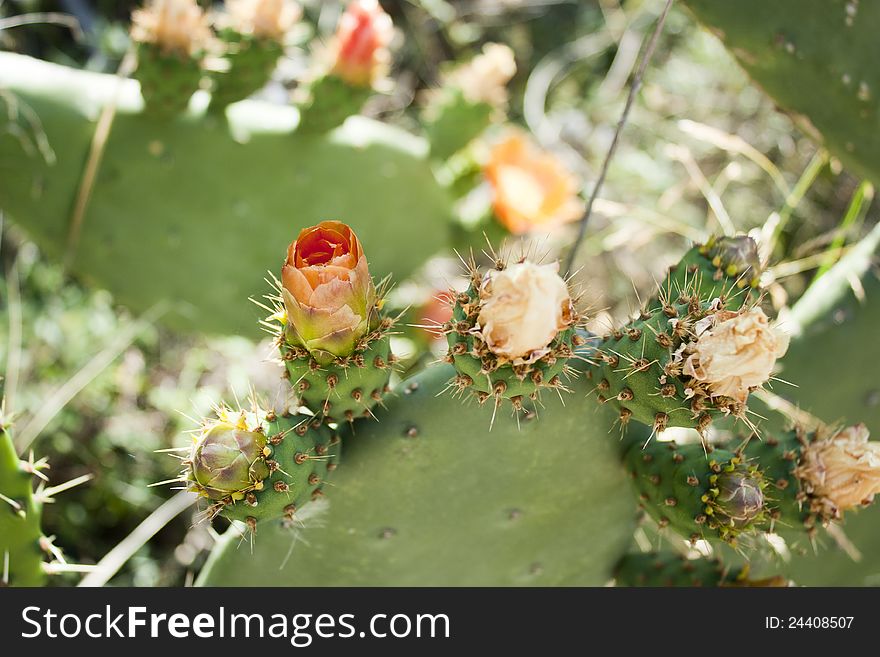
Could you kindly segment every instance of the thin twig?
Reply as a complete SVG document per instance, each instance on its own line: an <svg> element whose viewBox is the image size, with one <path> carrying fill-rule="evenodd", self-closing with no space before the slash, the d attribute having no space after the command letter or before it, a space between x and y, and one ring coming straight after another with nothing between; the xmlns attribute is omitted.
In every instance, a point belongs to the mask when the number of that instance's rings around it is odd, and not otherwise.
<svg viewBox="0 0 880 657"><path fill-rule="evenodd" d="M628 119L629 114L642 83L645 72L652 57L667 17L674 0L666 0L665 6L657 21L656 25L640 60L638 68L629 91L623 111L616 127L612 141L601 168L599 176L594 186L583 215L579 222L578 233L569 253L566 266L566 272L570 273L579 247L585 235L586 229L593 207L606 177L609 167L617 148L622 130Z"/></svg>

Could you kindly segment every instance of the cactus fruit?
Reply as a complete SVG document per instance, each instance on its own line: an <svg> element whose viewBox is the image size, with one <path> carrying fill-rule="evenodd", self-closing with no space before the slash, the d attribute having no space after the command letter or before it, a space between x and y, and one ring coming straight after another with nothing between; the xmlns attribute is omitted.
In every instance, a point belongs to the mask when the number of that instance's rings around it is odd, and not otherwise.
<svg viewBox="0 0 880 657"><path fill-rule="evenodd" d="M791 112L795 120L811 134L820 134L827 147L856 175L880 182L880 133L876 130L880 95L880 73L876 65L876 26L880 20L880 4L863 0L737 0L686 0L686 5L704 25L717 34L746 71L773 99L777 105Z"/></svg>
<svg viewBox="0 0 880 657"><path fill-rule="evenodd" d="M227 69L213 76L210 110L220 111L230 104L246 98L267 84L283 52L286 34L301 15L301 8L291 0L232 0L226 3L227 12L219 17L219 36L225 47L224 57Z"/></svg>
<svg viewBox="0 0 880 657"><path fill-rule="evenodd" d="M807 432L801 428L758 439L753 437L745 447L745 454L761 463L765 475L775 490L772 496L770 515L784 528L794 529L803 528L811 539L815 537L819 526L841 518L844 512L850 509L869 504L880 490L880 442L868 442L868 431L863 424L832 431L828 430Z"/></svg>
<svg viewBox="0 0 880 657"><path fill-rule="evenodd" d="M689 558L684 555L670 551L657 551L646 553L631 553L624 556L618 564L614 571L616 586L637 587L784 587L789 585L787 580L781 576L775 576L759 580L749 580L749 566L733 567L725 566L718 558Z"/></svg>
<svg viewBox="0 0 880 657"><path fill-rule="evenodd" d="M390 332L395 320L382 315L383 300L375 288L360 241L350 227L338 221L325 221L315 226L304 229L290 246L282 271L278 297L269 297L276 305L273 314L265 324L274 331L288 377L303 404L324 417L352 422L355 418L372 415L371 408L386 394L395 358L390 350Z"/></svg>
<svg viewBox="0 0 880 657"><path fill-rule="evenodd" d="M134 11L132 17L132 37L137 45L138 64L134 76L140 83L147 114L159 118L168 118L186 110L192 95L199 87L203 72L202 61L206 49L213 40L213 35L206 15L195 0L151 0L145 7Z"/></svg>
<svg viewBox="0 0 880 657"><path fill-rule="evenodd" d="M474 396L481 405L491 398L496 408L508 399L517 414L522 410L525 399L536 400L543 389L567 390L562 378L569 379L573 372L569 362L586 339L575 330L580 320L566 282L558 275L558 263L540 265L524 260L511 264L496 258L496 268L482 276L474 264L470 264L470 287L464 293L453 293L453 318L441 328L446 335L449 348L444 360L454 365L457 373L450 383L457 393Z"/></svg>
<svg viewBox="0 0 880 657"><path fill-rule="evenodd" d="M741 534L753 534L765 525L768 520L765 491L768 483L756 464L744 457L742 453L695 444L678 445L674 442L654 441L645 447L640 436L629 435L625 440L623 460L637 490L642 508L663 528L668 527L692 541L718 539L733 544Z"/></svg>
<svg viewBox="0 0 880 657"><path fill-rule="evenodd" d="M602 338L593 357L595 364L591 371L598 402L611 404L618 412L622 427L633 419L651 426L658 432L669 426L691 427L703 433L717 417L731 415L750 424L746 415L748 394L769 380L775 361L784 354L788 343L787 335L774 326L750 298L755 276L754 244L747 238L722 238L691 249L680 264L671 269L656 298L647 304L637 318Z"/></svg>
<svg viewBox="0 0 880 657"><path fill-rule="evenodd" d="M46 577L43 568L43 548L46 544L41 529L41 505L34 496L33 487L34 467L24 467L14 448L6 419L0 416L0 586L40 586Z"/></svg>
<svg viewBox="0 0 880 657"><path fill-rule="evenodd" d="M237 549L238 535L225 536L200 576L200 585L362 586L603 585L632 535L635 520L634 501L601 413L586 405L563 404L553 396L546 400L539 420L532 414L518 422L501 413L492 432L486 431L483 410L474 405L464 406L442 393L453 368L444 365L433 367L401 383L386 409L377 410L378 421L341 427L346 456L333 481L337 494L327 497L327 504L312 505L314 518L303 517L304 526L288 530L273 522L260 529L252 555ZM573 382L576 394L585 394L586 383L582 377Z"/></svg>
<svg viewBox="0 0 880 657"><path fill-rule="evenodd" d="M323 485L329 475L337 466L341 440L335 432L314 417L305 415L281 414L261 409L255 402L252 409L235 411L225 407L218 407L216 417L206 420L194 436L188 457L184 460L181 479L189 489L210 501L207 513L208 519L220 514L230 519L244 521L254 532L259 522L281 519L293 520L297 511L309 501L323 495Z"/></svg>

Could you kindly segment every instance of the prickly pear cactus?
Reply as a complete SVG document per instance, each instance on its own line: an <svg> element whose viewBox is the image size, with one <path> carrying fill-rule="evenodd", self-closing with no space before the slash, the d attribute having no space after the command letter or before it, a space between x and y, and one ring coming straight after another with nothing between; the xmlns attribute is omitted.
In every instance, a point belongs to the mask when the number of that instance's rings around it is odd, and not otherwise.
<svg viewBox="0 0 880 657"><path fill-rule="evenodd" d="M267 411L254 404L252 409L235 411L225 407L219 408L215 418L207 419L195 436L180 477L187 487L209 501L206 515L210 518L220 514L230 519L244 521L254 533L259 523L282 519L293 523L297 513L307 502L322 497L324 484L338 465L341 442L339 434L313 416Z"/></svg>
<svg viewBox="0 0 880 657"><path fill-rule="evenodd" d="M469 271L471 283L467 291L452 295L452 319L440 329L446 334L449 348L444 360L454 365L457 373L450 384L458 393L475 398L481 405L491 399L496 409L507 399L516 413L521 411L525 400L538 400L541 392L547 390L567 390L565 382L571 379L573 371L569 363L577 348L585 344L586 339L577 333L579 317L564 281L555 274L556 265L537 265L526 261L509 264L499 259L494 269L482 275L473 263ZM521 289L540 272L547 271L548 266L552 270L543 289L550 308L530 308L528 312L552 314L554 298L564 305L560 324L552 326L549 343L541 341L541 349L532 351L529 355L512 353L493 341L493 326L504 321L503 317L493 319L493 308L510 300L511 288Z"/></svg>
<svg viewBox="0 0 880 657"><path fill-rule="evenodd" d="M238 532L229 533L199 578L202 585L350 586L355 585L602 585L633 531L634 500L601 414L588 405L564 405L557 399L548 397L537 418L533 410L518 422L507 413L499 413L491 433L485 415L475 403L465 405L444 391L453 369L439 365L401 384L386 410L376 411L378 421L362 420L343 432L345 459L335 476L334 489L325 502L306 507L299 527L285 528L279 521L259 530L253 549L241 547ZM585 395L584 377L573 383L574 395Z"/></svg>
<svg viewBox="0 0 880 657"><path fill-rule="evenodd" d="M33 472L24 467L14 448L5 418L0 417L0 586L40 586L44 581L41 518L41 506L35 499L33 492Z"/></svg>
<svg viewBox="0 0 880 657"><path fill-rule="evenodd" d="M755 80L780 106L793 113L803 126L821 137L830 149L855 172L876 182L880 181L880 137L876 128L880 109L880 76L876 64L878 53L874 30L880 18L880 6L875 2L852 0L779 0L772 2L757 0L686 0L686 4L696 17L721 38L739 62Z"/></svg>
<svg viewBox="0 0 880 657"><path fill-rule="evenodd" d="M271 246L288 243L304 227L326 218L351 218L370 253L371 272L380 277L392 272L400 280L444 245L451 206L447 193L436 183L427 160L426 142L388 126L352 116L341 128L324 136L299 135L297 109L250 101L229 107L228 120L198 112L158 122L142 115L138 83L60 66L9 53L0 53L0 84L36 112L57 162L52 164L23 152L21 143L10 135L0 138L0 165L5 171L0 205L48 254L69 261L73 271L111 290L118 301L140 311L166 298L177 305L165 319L174 326L198 331L254 334L259 310L242 310L240 303L259 289L268 269L274 270L280 254ZM85 174L99 115L110 104L117 109L107 140L99 140L100 161L94 179ZM256 238L241 240L242 229ZM87 201L78 215L78 197Z"/></svg>
<svg viewBox="0 0 880 657"><path fill-rule="evenodd" d="M740 534L756 533L768 520L765 496L766 480L760 469L739 452L695 444L678 445L673 442L653 442L645 446L640 436L632 432L624 441L624 461L637 490L642 507L654 518L660 528L668 527L693 541L719 539L734 544Z"/></svg>
<svg viewBox="0 0 880 657"><path fill-rule="evenodd" d="M766 325L766 317L756 305L759 269L755 246L751 239L744 237L720 238L692 248L679 263L670 269L655 298L651 299L633 320L604 336L598 344L590 374L595 385L594 393L598 402L615 407L622 428L633 420L649 425L658 433L670 426L689 427L704 433L715 420L726 415L746 421L748 393L765 382L770 373L761 381L743 381L725 377L720 368L711 366L711 361L721 359L715 348L729 336L739 335L749 324L756 328ZM785 350L785 344L768 334L768 347L779 357Z"/></svg>

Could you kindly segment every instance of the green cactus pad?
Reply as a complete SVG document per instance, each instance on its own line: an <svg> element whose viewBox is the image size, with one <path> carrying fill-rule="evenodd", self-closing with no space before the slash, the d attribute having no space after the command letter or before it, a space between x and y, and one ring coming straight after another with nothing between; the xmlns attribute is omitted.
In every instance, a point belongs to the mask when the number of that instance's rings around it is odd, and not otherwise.
<svg viewBox="0 0 880 657"><path fill-rule="evenodd" d="M737 584L740 580L740 576L746 572L743 568L728 569L717 558L705 558L689 559L680 553L669 551L659 551L647 553L632 553L625 555L618 564L614 571L616 586L629 587L716 587Z"/></svg>
<svg viewBox="0 0 880 657"><path fill-rule="evenodd" d="M632 419L648 425L658 432L670 426L695 428L703 433L715 419L729 414L739 417L746 412L742 404L728 397L689 393L696 390L682 372L674 354L683 344L693 338L693 325L713 312L711 304L694 298L684 300L680 296L677 300L664 302L662 310L644 310L637 319L605 336L598 344L592 358L595 363L590 372L596 398L601 403L615 407L623 427Z"/></svg>
<svg viewBox="0 0 880 657"><path fill-rule="evenodd" d="M641 506L662 528L668 527L692 541L720 539L729 543L735 542L738 536L756 532L767 520L765 495L766 481L759 468L739 453L697 444L678 445L673 442L653 441L644 446L641 435L624 438L624 462L638 493Z"/></svg>
<svg viewBox="0 0 880 657"><path fill-rule="evenodd" d="M44 580L41 520L41 505L33 496L33 474L24 468L14 448L8 428L0 417L0 578L6 571L6 580L0 580L0 586L41 586Z"/></svg>
<svg viewBox="0 0 880 657"><path fill-rule="evenodd" d="M230 29L221 31L221 36L227 45L227 52L224 57L228 64L228 69L212 76L211 102L208 108L212 111L222 111L229 105L246 98L262 88L268 83L280 57L283 53L283 46L275 40L266 38L259 38Z"/></svg>
<svg viewBox="0 0 880 657"><path fill-rule="evenodd" d="M474 405L464 406L442 393L453 370L448 366L437 366L401 384L385 410L377 410L378 422L360 423L344 431L345 462L333 479L339 493L311 506L316 516L303 515L301 528L285 529L278 523L270 523L257 535L253 553L238 549L238 532L230 532L200 575L201 585L360 586L603 585L633 532L634 499L607 433L607 421L593 408L561 403L554 395L546 398L539 421L499 413L493 430L488 432L483 411ZM583 378L574 382L578 394L586 393Z"/></svg>
<svg viewBox="0 0 880 657"><path fill-rule="evenodd" d="M153 44L142 43L137 46L138 65L133 77L139 81L145 105L145 115L160 119L167 119L186 111L192 96L199 87L202 76L202 70L199 59L194 57L183 57L173 53L166 53Z"/></svg>
<svg viewBox="0 0 880 657"><path fill-rule="evenodd" d="M559 332L548 346L548 353L532 363L517 365L502 360L490 351L483 340L474 332L480 309L480 288L482 279L474 269L471 276L471 284L467 291L453 296L453 318L443 327L449 348L444 360L455 367L456 374L449 383L457 394L475 398L481 405L491 398L497 407L504 400L508 400L517 412L521 411L525 400L537 400L542 390L568 391L566 384L574 374L570 362L577 349L587 342L577 331L577 317L572 317L571 327Z"/></svg>
<svg viewBox="0 0 880 657"><path fill-rule="evenodd" d="M383 398L389 391L388 385L395 359L390 349L390 336L386 329L380 329L362 340L351 356L319 364L307 350L290 344L281 336L279 344L287 375L301 403L315 413L336 421L352 422L357 418L373 416L373 407L382 403Z"/></svg>
<svg viewBox="0 0 880 657"><path fill-rule="evenodd" d="M755 301L760 281L761 267L756 244L752 238L743 235L735 237L712 237L704 244L695 245L670 269L661 288L666 297L674 297L682 292L696 294L702 299L720 298L723 309L736 310ZM651 309L662 309L662 300L656 296L647 306Z"/></svg>
<svg viewBox="0 0 880 657"><path fill-rule="evenodd" d="M136 82L64 67L9 53L0 53L0 85L35 111L58 161L53 164L23 151L21 142L10 135L0 138L0 167L4 172L0 206L50 257L67 260L72 272L111 291L118 302L140 313L162 300L173 300L175 310L162 317L172 327L207 333L236 333L255 336L259 311L243 311L240 303L262 284L267 268L280 257L277 245L286 243L302 228L328 218L343 218L360 236L374 276L381 278L392 272L400 281L444 247L452 205L446 192L436 182L427 159L427 142L390 127L357 116L327 136L299 136L296 109L247 100L229 107L226 123L214 115L186 114L161 122L144 117ZM97 118L107 103L115 102L116 113L81 224L75 250L70 250L71 212L79 195Z"/></svg>
<svg viewBox="0 0 880 657"><path fill-rule="evenodd" d="M880 132L877 128L880 115L880 70L877 66L876 27L880 21L880 3L863 0L736 0L686 0L686 4L698 19L718 35L749 74L779 105L792 113L796 121L814 135L819 133L830 150L858 175L880 183Z"/></svg>
<svg viewBox="0 0 880 657"><path fill-rule="evenodd" d="M324 495L324 484L337 468L341 446L340 435L318 420L300 414L266 418L264 425L271 452L267 460L271 472L260 490L254 491L241 502L225 506L222 514L229 519L251 522L250 518L260 522L281 518L291 521L295 519L295 514L307 503Z"/></svg>
<svg viewBox="0 0 880 657"><path fill-rule="evenodd" d="M348 117L357 114L365 102L373 93L372 87L354 87L336 75L328 74L315 79L308 87L309 98L298 107L301 115L298 133L302 134L319 135L330 131L343 124Z"/></svg>
<svg viewBox="0 0 880 657"><path fill-rule="evenodd" d="M180 478L195 492L210 500L208 518L221 514L229 519L244 521L253 529L261 522L280 519L291 521L306 503L323 495L324 484L338 464L341 442L339 434L313 416L289 414L279 415L272 411L264 411L255 406L255 410L234 412L226 408L218 409L218 419L207 420L201 434L194 439L193 453L185 463ZM202 446L218 429L230 435L237 432L236 440L230 442L237 454L243 439L255 437L253 454L244 449L241 454L246 457L243 471L238 476L228 468L216 468L206 476L198 453ZM231 487L228 482L217 486L219 476L241 480L240 485ZM205 485L206 477L211 480Z"/></svg>

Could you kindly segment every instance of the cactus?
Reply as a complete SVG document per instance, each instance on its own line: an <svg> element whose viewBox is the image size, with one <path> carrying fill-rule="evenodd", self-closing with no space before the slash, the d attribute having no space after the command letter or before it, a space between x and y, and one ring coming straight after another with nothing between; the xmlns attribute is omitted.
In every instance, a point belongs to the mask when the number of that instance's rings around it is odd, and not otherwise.
<svg viewBox="0 0 880 657"><path fill-rule="evenodd" d="M296 109L244 100L228 109L228 127L211 115L195 113L160 122L141 115L138 84L0 52L0 85L13 92L39 115L49 144L58 158L54 165L22 153L20 142L8 136L0 140L0 161L5 173L0 205L50 255L68 261L73 271L113 291L118 301L140 311L167 297L180 301L177 311L164 317L174 327L197 331L253 334L258 313L241 312L240 301L256 291L278 254L270 245L288 243L301 228L324 218L347 217L362 235L374 275L405 277L444 244L451 210L449 196L436 182L427 161L427 144L418 138L368 120L351 118L343 127L323 137L299 134ZM83 172L99 112L115 101L116 113L78 230L71 230L71 211L84 188ZM241 228L260 239L241 240Z"/></svg>
<svg viewBox="0 0 880 657"><path fill-rule="evenodd" d="M41 528L41 503L34 497L33 486L34 468L21 462L14 448L6 419L0 416L0 561L0 586L40 586L46 577L43 568L43 547L45 543Z"/></svg>
<svg viewBox="0 0 880 657"><path fill-rule="evenodd" d="M722 380L730 371L714 365L715 374L705 369L710 362L721 358L722 344L732 343L742 331L751 331L754 344L764 342L768 365L786 349L783 339L772 332L761 309L743 304L741 297L751 294L749 285L739 290L735 278L730 288L737 292L723 293L713 274L703 276L699 265L686 283L681 283L691 271L693 259L704 259L697 249L691 251L680 265L672 269L656 300L649 303L634 320L603 337L598 345L590 375L594 381L596 398L600 403L608 403L616 409L622 427L632 419L647 424L657 433L670 426L692 427L704 433L715 419L727 415L746 420L746 401L750 390L766 381L769 376L769 368L762 380ZM727 309L727 305L740 309L736 312ZM710 271L717 269L710 263Z"/></svg>
<svg viewBox="0 0 880 657"><path fill-rule="evenodd" d="M343 432L346 460L336 473L333 494L327 496L327 506L312 504L314 518L303 516L300 530L271 523L257 535L252 554L238 547L238 532L229 533L215 551L199 578L202 585L352 586L359 585L599 585L605 582L633 530L634 500L609 439L603 415L588 405L562 405L558 399L548 397L537 418L533 412L518 422L506 413L498 415L493 431L488 432L484 415L475 404L464 405L442 392L454 370L442 364L399 384L397 396L376 413L379 421L362 420ZM586 394L583 376L573 383L575 396Z"/></svg>
<svg viewBox="0 0 880 657"><path fill-rule="evenodd" d="M765 496L766 479L758 467L739 452L693 444L678 445L673 442L653 442L645 446L641 435L631 431L622 443L624 463L638 492L641 505L661 528L668 527L695 542L702 539L718 539L735 544L738 535L758 532L768 519Z"/></svg>
<svg viewBox="0 0 880 657"><path fill-rule="evenodd" d="M570 380L572 371L568 363L577 348L585 343L585 338L575 333L580 318L575 309L566 284L556 273L557 265L538 265L525 261L509 265L497 258L495 269L482 276L472 262L469 267L471 285L466 292L450 295L453 307L452 318L442 329L446 335L449 348L444 360L453 364L457 373L450 383L457 392L474 396L481 405L492 397L496 408L505 400L509 400L516 413L522 410L524 399L536 400L543 389L566 390L562 379ZM549 322L545 335L538 335L535 344L510 344L510 337L530 333L528 323L536 326L543 321ZM513 300L518 304L515 310L495 311L498 306L510 306Z"/></svg>
<svg viewBox="0 0 880 657"><path fill-rule="evenodd" d="M880 181L880 136L876 129L880 96L880 74L876 66L875 27L880 19L880 7L877 3L851 0L779 0L772 2L757 0L686 0L686 4L696 17L719 36L744 68L778 105L794 113L796 120L813 134L820 133L828 147L854 172L875 182Z"/></svg>
<svg viewBox="0 0 880 657"><path fill-rule="evenodd" d="M195 436L189 455L185 460L180 479L191 490L211 501L206 514L211 518L220 514L230 519L244 521L255 533L259 522L283 519L292 523L298 510L311 500L323 496L323 484L337 467L341 441L339 435L314 417L289 414L277 414L263 409L255 402L252 409L235 411L225 407L218 408L216 418L207 419Z"/></svg>
<svg viewBox="0 0 880 657"><path fill-rule="evenodd" d="M760 580L749 580L749 567L727 567L718 558L700 558L690 559L671 550L637 554L633 553L625 555L615 568L615 578L617 586L644 587L724 587L788 586L787 580L780 575Z"/></svg>
<svg viewBox="0 0 880 657"><path fill-rule="evenodd" d="M692 289L702 299L721 298L722 307L731 310L737 310L755 301L760 281L761 268L756 244L752 238L743 235L734 237L712 237L704 244L695 245L670 269L661 287L661 294L648 301L648 310L663 310L663 299L674 298L681 293L688 294Z"/></svg>

